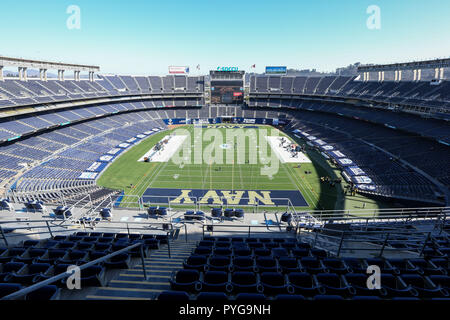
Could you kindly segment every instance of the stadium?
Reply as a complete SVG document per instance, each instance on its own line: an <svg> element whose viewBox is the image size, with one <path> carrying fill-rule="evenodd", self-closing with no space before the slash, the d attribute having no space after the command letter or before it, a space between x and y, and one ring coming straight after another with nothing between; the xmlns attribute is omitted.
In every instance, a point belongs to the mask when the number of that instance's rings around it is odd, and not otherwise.
<svg viewBox="0 0 450 320"><path fill-rule="evenodd" d="M285 66L265 66L265 72L220 67L192 75L190 66L169 66L167 75L129 75L102 73L102 66L0 56L0 295L2 300L147 300L223 304L280 301L340 300L379 301L406 300L423 301L450 300L449 276L450 225L446 215L450 213L450 83L447 79L450 58L358 65L354 75L299 75L290 73ZM19 73L3 74L6 68L15 68ZM48 70L57 71L57 77L48 77ZM38 70L37 76L29 77L29 70Z"/></svg>

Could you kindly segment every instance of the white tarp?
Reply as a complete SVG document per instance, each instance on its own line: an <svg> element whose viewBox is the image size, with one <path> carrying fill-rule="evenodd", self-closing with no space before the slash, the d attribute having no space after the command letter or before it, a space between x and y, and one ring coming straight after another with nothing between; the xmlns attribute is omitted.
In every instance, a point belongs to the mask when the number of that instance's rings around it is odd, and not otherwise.
<svg viewBox="0 0 450 320"><path fill-rule="evenodd" d="M275 153L282 163L311 163L311 160L305 155L301 152L297 152L297 157L292 157L292 153L288 150L287 150L282 146L280 146L280 136L266 136L265 138L269 143L271 147L273 152L275 152ZM283 145L292 144L293 144L290 140L285 137L286 142L287 141L288 142Z"/></svg>
<svg viewBox="0 0 450 320"><path fill-rule="evenodd" d="M148 157L150 162L168 162L171 158L182 145L187 136L183 135L178 136L165 136L161 141L168 139L168 142L165 144L163 144L163 149L158 151L154 150L154 147L141 157L138 161L143 163L144 158Z"/></svg>

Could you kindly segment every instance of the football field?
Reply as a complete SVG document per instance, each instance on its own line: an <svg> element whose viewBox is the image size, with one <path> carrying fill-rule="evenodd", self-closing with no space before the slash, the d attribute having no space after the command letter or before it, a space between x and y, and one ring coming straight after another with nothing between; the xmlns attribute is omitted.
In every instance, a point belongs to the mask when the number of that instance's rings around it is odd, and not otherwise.
<svg viewBox="0 0 450 320"><path fill-rule="evenodd" d="M223 197L238 204L251 204L257 202L266 206L287 204L287 198L294 207L314 209L329 207L333 208L336 197L334 190L320 190L325 187L319 183L321 174L326 174L326 168L323 168L314 161L309 163L296 163L282 162L267 141L267 136L286 137L282 132L270 126L258 126L214 125L199 127L189 125L156 134L132 148L114 161L98 180L99 185L110 188L123 190L129 203L134 198L143 197L145 203L155 203L167 196L172 204L189 204L189 197L196 198L206 204L219 204L218 198ZM171 135L185 136L184 143L167 162L139 162L154 146ZM237 201L236 197L242 198L242 202ZM320 165L326 167L326 161Z"/></svg>

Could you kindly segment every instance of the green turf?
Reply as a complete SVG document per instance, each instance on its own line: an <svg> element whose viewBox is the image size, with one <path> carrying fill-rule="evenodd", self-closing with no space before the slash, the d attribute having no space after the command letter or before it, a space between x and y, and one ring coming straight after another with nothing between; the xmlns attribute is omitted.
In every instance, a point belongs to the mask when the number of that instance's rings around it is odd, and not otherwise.
<svg viewBox="0 0 450 320"><path fill-rule="evenodd" d="M171 161L163 163L145 163L136 161L141 157L165 136L175 130L158 133L137 145L114 161L97 181L97 185L115 189L123 190L127 196L125 202L133 202L149 188L215 189L226 190L299 190L309 205L305 209L336 209L341 205L346 206L340 185L333 187L326 184L320 183L320 176L341 177L321 155L316 152L309 151L308 156L313 162L309 164L303 163L299 169L296 164L289 164L279 163L278 172L271 177L261 174L262 165L258 156L258 164L237 164L237 155L245 155L245 160L249 159L251 148L249 147L250 139L246 139L245 146L233 148L234 159L231 164L212 164L206 163L194 164L194 153L192 151L190 164L179 165ZM254 130L259 134L262 129L267 131L269 135L285 135L271 126L259 126L259 129L241 129L241 133L250 130ZM191 147L195 146L194 125L182 127L191 134ZM208 152L208 148L213 140L202 142L202 152ZM225 138L230 129L218 129ZM227 150L223 148L223 162L227 160ZM270 145L267 145L269 156L271 153ZM304 173L311 170L311 174Z"/></svg>

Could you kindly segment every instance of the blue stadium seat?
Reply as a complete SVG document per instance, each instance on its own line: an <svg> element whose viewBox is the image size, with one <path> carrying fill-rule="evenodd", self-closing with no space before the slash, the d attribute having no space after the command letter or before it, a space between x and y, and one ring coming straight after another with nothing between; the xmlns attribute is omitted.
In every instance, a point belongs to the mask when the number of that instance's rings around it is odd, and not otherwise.
<svg viewBox="0 0 450 320"><path fill-rule="evenodd" d="M232 218L234 215L234 210L231 208L226 208L224 211L224 217L228 218Z"/></svg>
<svg viewBox="0 0 450 320"><path fill-rule="evenodd" d="M215 248L231 248L231 242L225 241L216 241L214 245Z"/></svg>
<svg viewBox="0 0 450 320"><path fill-rule="evenodd" d="M232 286L229 281L228 277L228 273L223 271L208 271L204 273L202 283L202 291L219 292L232 292Z"/></svg>
<svg viewBox="0 0 450 320"><path fill-rule="evenodd" d="M202 255L207 256L211 255L212 251L212 247L201 247L199 246L194 249L193 254L198 255Z"/></svg>
<svg viewBox="0 0 450 320"><path fill-rule="evenodd" d="M300 265L303 271L314 274L317 273L324 273L328 272L328 271L322 263L322 261L315 257L302 257L304 258L300 258Z"/></svg>
<svg viewBox="0 0 450 320"><path fill-rule="evenodd" d="M59 243L57 247L59 249L71 249L75 248L76 244L76 242L68 241L63 241L59 242Z"/></svg>
<svg viewBox="0 0 450 320"><path fill-rule="evenodd" d="M302 249L309 249L309 250L311 249L311 245L309 243L305 242L297 242L297 248Z"/></svg>
<svg viewBox="0 0 450 320"><path fill-rule="evenodd" d="M298 260L292 257L282 257L278 259L279 268L280 267L283 273L297 272L301 272L300 264L299 264Z"/></svg>
<svg viewBox="0 0 450 320"><path fill-rule="evenodd" d="M416 258L414 259L409 259L409 261L412 265L418 269L418 273L420 274L427 275L441 275L445 274L445 271L441 268L437 266L430 260L428 261L424 259L420 258Z"/></svg>
<svg viewBox="0 0 450 320"><path fill-rule="evenodd" d="M21 262L6 262L8 263L0 264L0 282L8 282L8 278L14 273L18 273L25 269L27 265Z"/></svg>
<svg viewBox="0 0 450 320"><path fill-rule="evenodd" d="M85 263L89 261L88 256L89 256L88 251L74 250L67 252L65 256L57 260L56 263L61 264L67 264L80 265Z"/></svg>
<svg viewBox="0 0 450 320"><path fill-rule="evenodd" d="M355 294L357 291L347 284L344 278L335 273L318 273L316 276L319 286L325 288L326 294L336 294L344 296L350 296Z"/></svg>
<svg viewBox="0 0 450 320"><path fill-rule="evenodd" d="M268 257L272 255L272 253L271 249L261 248L256 248L252 250L254 254L257 258L260 257Z"/></svg>
<svg viewBox="0 0 450 320"><path fill-rule="evenodd" d="M297 248L296 243L294 242L283 242L285 243L281 243L280 246L285 249L289 251L290 253L293 249Z"/></svg>
<svg viewBox="0 0 450 320"><path fill-rule="evenodd" d="M24 240L23 247L26 248L33 247L39 244L39 240L26 240L25 242Z"/></svg>
<svg viewBox="0 0 450 320"><path fill-rule="evenodd" d="M291 286L293 287L296 294L300 294L306 296L311 296L325 293L325 290L319 286L315 278L311 274L303 272L294 272L289 274L288 275L288 280Z"/></svg>
<svg viewBox="0 0 450 320"><path fill-rule="evenodd" d="M200 247L214 247L214 241L210 240L203 240L199 241L199 242L197 246Z"/></svg>
<svg viewBox="0 0 450 320"><path fill-rule="evenodd" d="M202 255L192 255L186 259L183 264L184 269L192 269L200 271L204 271L207 264L207 257Z"/></svg>
<svg viewBox="0 0 450 320"><path fill-rule="evenodd" d="M446 275L431 275L428 277L432 282L432 283L446 290L450 293L450 276Z"/></svg>
<svg viewBox="0 0 450 320"><path fill-rule="evenodd" d="M406 259L403 259L400 258L396 259L389 259L387 260L391 266L395 268L399 271L398 274L415 274L419 273L420 269L412 264L411 262Z"/></svg>
<svg viewBox="0 0 450 320"><path fill-rule="evenodd" d="M310 254L310 250L306 248L300 248L296 247L298 248L293 248L291 251L292 255L298 258L308 257Z"/></svg>
<svg viewBox="0 0 450 320"><path fill-rule="evenodd" d="M379 296L383 296L387 295L387 294L386 290L381 287L381 289L369 289L367 286L367 282L368 276L367 274L357 273L346 273L348 274L344 275L346 282L357 292L354 294L361 296L373 296L371 295Z"/></svg>
<svg viewBox="0 0 450 320"><path fill-rule="evenodd" d="M26 285L28 284L32 284L35 277L47 273L51 267L51 265L47 263L41 264L37 263L33 264L27 265L19 270L13 272L9 275L4 278L5 282L18 283Z"/></svg>
<svg viewBox="0 0 450 320"><path fill-rule="evenodd" d="M360 260L356 258L342 258L342 260L349 271L351 273L366 274L367 270L367 267L364 261Z"/></svg>
<svg viewBox="0 0 450 320"><path fill-rule="evenodd" d="M259 273L260 272L276 272L280 271L279 268L277 260L271 257L266 257L262 256L264 257L257 257L256 260L256 267Z"/></svg>
<svg viewBox="0 0 450 320"><path fill-rule="evenodd" d="M58 300L60 293L61 289L54 285L48 285L33 291L29 293L25 296L25 300L42 301L54 300Z"/></svg>
<svg viewBox="0 0 450 320"><path fill-rule="evenodd" d="M210 271L225 271L227 272L231 270L231 257L229 256L219 256L213 255L215 256L210 256L208 260L208 264L206 265L205 270Z"/></svg>
<svg viewBox="0 0 450 320"><path fill-rule="evenodd" d="M170 281L171 289L173 290L191 292L196 292L201 290L202 286L200 280L200 273L196 270L180 270L177 272L172 274Z"/></svg>
<svg viewBox="0 0 450 320"><path fill-rule="evenodd" d="M131 257L128 253L122 253L110 258L104 262L105 268L122 269L127 269L130 267Z"/></svg>
<svg viewBox="0 0 450 320"><path fill-rule="evenodd" d="M252 272L239 271L241 272L236 272L232 273L231 277L231 281L232 289L234 293L257 292L261 292L264 290L260 284L258 276Z"/></svg>
<svg viewBox="0 0 450 320"><path fill-rule="evenodd" d="M294 289L292 286L288 285L286 280L286 276L281 273L275 272L264 272L260 274L260 282L263 288L265 294L271 296L278 294L289 293L294 293Z"/></svg>
<svg viewBox="0 0 450 320"><path fill-rule="evenodd" d="M23 255L28 249L26 248L10 248L6 250L5 250L1 256L0 257L0 263L7 263L12 261L13 259Z"/></svg>
<svg viewBox="0 0 450 320"><path fill-rule="evenodd" d="M214 255L223 256L232 256L233 252L233 250L229 247L226 248L216 247L213 252Z"/></svg>
<svg viewBox="0 0 450 320"><path fill-rule="evenodd" d="M331 273L344 274L349 272L349 268L346 265L342 259L336 258L325 258L321 260L323 264Z"/></svg>
<svg viewBox="0 0 450 320"><path fill-rule="evenodd" d="M254 259L252 257L242 256L238 256L233 259L232 264L231 270L234 271L252 271L252 272L256 271L256 267Z"/></svg>
<svg viewBox="0 0 450 320"><path fill-rule="evenodd" d="M105 273L105 268L102 267L97 265L95 265L87 268L83 270L81 270L81 279L80 279L82 288L83 287L101 287L105 285L106 284Z"/></svg>
<svg viewBox="0 0 450 320"><path fill-rule="evenodd" d="M327 256L327 252L325 250L321 249L312 248L310 251L310 252L313 257L322 258L326 258Z"/></svg>
<svg viewBox="0 0 450 320"><path fill-rule="evenodd" d="M195 216L195 214L193 210L189 210L185 212L184 216L184 220L186 221L190 221L194 220Z"/></svg>
<svg viewBox="0 0 450 320"><path fill-rule="evenodd" d="M196 211L195 214L194 219L200 221L205 220L205 213L202 211Z"/></svg>
<svg viewBox="0 0 450 320"><path fill-rule="evenodd" d="M438 286L428 279L416 274L402 274L400 277L406 285L410 286L418 291L420 297L424 298L435 297L448 297L449 293L445 289Z"/></svg>
<svg viewBox="0 0 450 320"><path fill-rule="evenodd" d="M162 216L166 216L168 213L167 208L163 207L159 207L156 211L156 214Z"/></svg>
<svg viewBox="0 0 450 320"><path fill-rule="evenodd" d="M272 251L272 255L274 258L287 257L289 256L289 251L284 248L273 248Z"/></svg>
<svg viewBox="0 0 450 320"><path fill-rule="evenodd" d="M382 273L397 275L400 274L400 271L396 268L391 265L388 260L387 260L380 258L368 258L366 259L365 259L368 266L373 265L375 265L379 267Z"/></svg>
<svg viewBox="0 0 450 320"><path fill-rule="evenodd" d="M253 255L252 251L247 245L241 244L239 246L235 246L233 250L233 255L236 257L252 257Z"/></svg>
<svg viewBox="0 0 450 320"><path fill-rule="evenodd" d="M402 279L395 276L391 274L385 274L381 273L381 284L382 288L386 290L388 297L414 297L418 296L418 292L414 289L404 283Z"/></svg>
<svg viewBox="0 0 450 320"><path fill-rule="evenodd" d="M244 210L242 209L235 209L234 212L235 217L238 218L243 218L244 216Z"/></svg>
<svg viewBox="0 0 450 320"><path fill-rule="evenodd" d="M47 250L43 248L31 248L21 255L13 259L15 263L16 262L22 262L27 264L31 264L35 259L40 257L44 255L45 254Z"/></svg>
<svg viewBox="0 0 450 320"><path fill-rule="evenodd" d="M220 208L212 208L211 210L211 214L213 218L220 218L222 215L222 209Z"/></svg>
<svg viewBox="0 0 450 320"><path fill-rule="evenodd" d="M21 284L13 283L0 283L0 298L2 298L11 294L24 288L23 287Z"/></svg>

